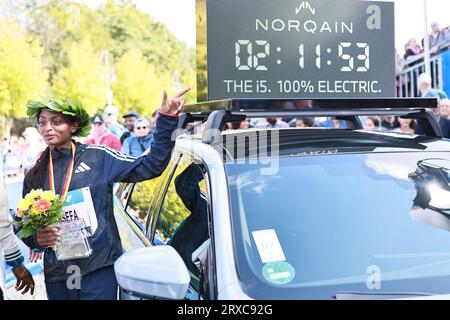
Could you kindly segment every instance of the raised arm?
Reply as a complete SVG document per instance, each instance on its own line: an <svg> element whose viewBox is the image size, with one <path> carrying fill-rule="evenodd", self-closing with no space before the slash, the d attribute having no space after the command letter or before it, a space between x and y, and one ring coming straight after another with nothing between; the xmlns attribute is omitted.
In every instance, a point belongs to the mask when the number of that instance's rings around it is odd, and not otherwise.
<svg viewBox="0 0 450 320"><path fill-rule="evenodd" d="M151 152L136 158L124 156L123 154L109 150L105 154L105 168L110 168L107 176L109 181L114 182L137 182L146 180L157 177L164 171L168 164L170 159L171 153L175 143L174 138L172 135L178 124L178 114L183 111L184 103L181 97L191 89L187 88L179 92L173 97L168 99L166 90L164 91L162 104L154 133L154 139L151 146Z"/></svg>

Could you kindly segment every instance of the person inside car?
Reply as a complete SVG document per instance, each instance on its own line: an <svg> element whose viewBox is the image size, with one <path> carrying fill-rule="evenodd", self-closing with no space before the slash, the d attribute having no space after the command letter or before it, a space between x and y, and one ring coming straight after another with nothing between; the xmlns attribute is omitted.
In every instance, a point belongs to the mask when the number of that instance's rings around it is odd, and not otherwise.
<svg viewBox="0 0 450 320"><path fill-rule="evenodd" d="M86 203L90 201L93 205L97 225L94 233L88 239L92 253L87 257L76 259L58 260L55 252L52 248L60 239L61 233L57 228L49 227L41 228L32 236L23 240L32 249L45 250L44 261L44 272L47 295L49 300L116 300L118 287L114 271L114 263L122 253L121 241L113 213L113 182L137 182L159 177L169 162L174 144L172 133L177 128L178 116L184 105L182 97L190 88L178 92L173 98L168 98L165 90L151 153L138 158L128 156L105 146L82 144L74 141L72 137L88 135L90 125L90 118L81 103L76 100L67 99L42 102L30 101L27 105L27 116L38 119L38 129L48 147L25 177L23 188L23 196L33 189L51 190L64 197L66 191L88 190L83 199Z"/></svg>
<svg viewBox="0 0 450 320"><path fill-rule="evenodd" d="M172 246L180 255L185 263L188 270L198 277L200 276L199 271L192 260L192 253L199 247L209 238L208 229L207 204L206 195L200 189L199 184L204 178L203 169L199 164L192 163L179 175L175 179L175 185L176 191L186 207L191 213L179 226L172 237L167 244Z"/></svg>

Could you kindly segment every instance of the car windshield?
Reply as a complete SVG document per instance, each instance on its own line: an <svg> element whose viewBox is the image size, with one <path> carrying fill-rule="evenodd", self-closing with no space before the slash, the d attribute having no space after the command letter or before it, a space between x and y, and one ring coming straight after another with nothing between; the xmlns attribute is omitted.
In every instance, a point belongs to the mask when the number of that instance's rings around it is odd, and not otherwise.
<svg viewBox="0 0 450 320"><path fill-rule="evenodd" d="M449 185L450 153L403 153L344 154L303 157L296 156L278 158L276 174L263 175L259 164L226 163L232 211L233 231L238 274L245 293L257 299L332 299L341 297L372 296L394 296L398 293L419 294L450 293L450 190Z"/></svg>

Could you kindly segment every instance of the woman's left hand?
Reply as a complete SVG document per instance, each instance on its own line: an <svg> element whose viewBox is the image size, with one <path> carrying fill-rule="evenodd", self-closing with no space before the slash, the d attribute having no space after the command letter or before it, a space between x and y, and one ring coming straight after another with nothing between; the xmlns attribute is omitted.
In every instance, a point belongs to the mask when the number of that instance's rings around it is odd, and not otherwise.
<svg viewBox="0 0 450 320"><path fill-rule="evenodd" d="M172 98L168 99L167 93L164 89L163 95L163 99L161 107L160 112L164 114L175 115L177 115L183 111L184 103L184 101L180 98L186 93L191 90L190 86L189 88L184 89L179 92Z"/></svg>
<svg viewBox="0 0 450 320"><path fill-rule="evenodd" d="M33 295L35 286L34 280L32 275L26 267L22 264L18 266L17 266L12 269L12 271L17 280L15 288L18 291L22 291L22 295L26 293L30 290L31 295Z"/></svg>

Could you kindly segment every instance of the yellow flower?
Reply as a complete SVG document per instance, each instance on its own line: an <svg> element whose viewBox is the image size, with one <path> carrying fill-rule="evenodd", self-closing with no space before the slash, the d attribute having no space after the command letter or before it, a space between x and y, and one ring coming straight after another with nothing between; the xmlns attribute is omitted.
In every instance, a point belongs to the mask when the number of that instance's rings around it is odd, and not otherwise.
<svg viewBox="0 0 450 320"><path fill-rule="evenodd" d="M34 190L34 189L30 191L25 197L26 199L30 199L34 200L36 198L40 198L43 193L43 190L41 189Z"/></svg>
<svg viewBox="0 0 450 320"><path fill-rule="evenodd" d="M33 205L33 207L28 211L28 217L31 218L34 216L37 216L45 214L45 212L41 212L36 210Z"/></svg>
<svg viewBox="0 0 450 320"><path fill-rule="evenodd" d="M22 211L25 211L29 209L30 207L34 202L34 201L35 200L31 199L24 198L19 202L18 209Z"/></svg>
<svg viewBox="0 0 450 320"><path fill-rule="evenodd" d="M56 196L52 191L44 191L41 196L41 199L43 199L51 202L55 200Z"/></svg>

